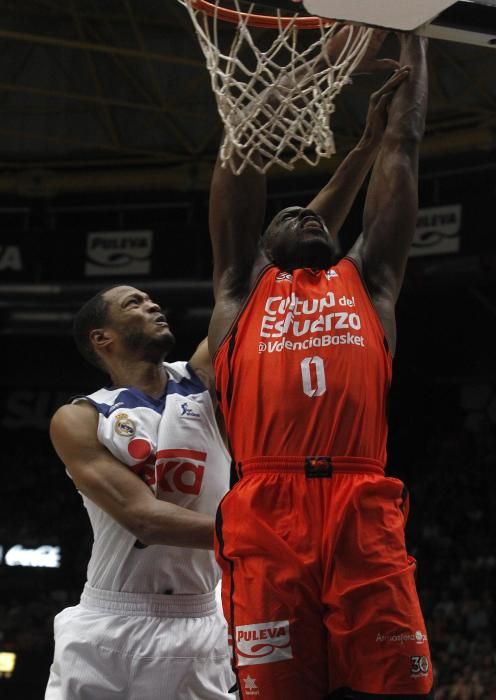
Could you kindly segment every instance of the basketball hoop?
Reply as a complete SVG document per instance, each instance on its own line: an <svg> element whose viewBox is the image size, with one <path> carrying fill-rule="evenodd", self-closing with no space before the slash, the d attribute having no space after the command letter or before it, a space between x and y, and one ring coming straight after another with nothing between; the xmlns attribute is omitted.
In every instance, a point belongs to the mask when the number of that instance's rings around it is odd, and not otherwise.
<svg viewBox="0 0 496 700"><path fill-rule="evenodd" d="M273 16L255 14L253 2L246 13L242 11L238 0L230 0L235 9L225 8L225 0L177 0L188 10L205 57L218 109L224 125L224 139L220 155L223 166L229 165L235 174L240 174L248 164L265 173L274 163L291 171L297 161L303 160L313 166L323 157L329 157L335 153L333 134L330 125L330 116L335 109L334 101L364 56L373 30L362 26L353 28L338 56L331 60L325 49L338 26L334 21L310 16L284 16L276 9Z"/></svg>
<svg viewBox="0 0 496 700"><path fill-rule="evenodd" d="M290 24L300 29L319 29L322 22L322 18L313 16L305 17L300 17L296 15L290 16L280 16L274 17L267 15L254 14L233 10L229 10L206 0L190 0L190 3L195 9L200 10L211 17L216 16L223 21L233 24L238 24L240 18L248 22L249 26L253 27L277 29L280 23L284 28ZM333 20L327 20L327 24L333 24Z"/></svg>

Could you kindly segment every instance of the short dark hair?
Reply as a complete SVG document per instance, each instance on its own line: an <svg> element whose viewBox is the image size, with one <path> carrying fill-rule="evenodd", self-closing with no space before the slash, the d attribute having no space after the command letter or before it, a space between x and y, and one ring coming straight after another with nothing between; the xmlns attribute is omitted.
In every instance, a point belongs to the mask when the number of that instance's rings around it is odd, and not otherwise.
<svg viewBox="0 0 496 700"><path fill-rule="evenodd" d="M105 293L114 288L114 286L102 290L86 302L83 305L76 314L73 321L73 336L77 347L82 356L91 364L100 369L105 369L101 360L95 351L90 339L90 334L93 329L100 328L106 324L108 317L108 310L109 302L104 298Z"/></svg>

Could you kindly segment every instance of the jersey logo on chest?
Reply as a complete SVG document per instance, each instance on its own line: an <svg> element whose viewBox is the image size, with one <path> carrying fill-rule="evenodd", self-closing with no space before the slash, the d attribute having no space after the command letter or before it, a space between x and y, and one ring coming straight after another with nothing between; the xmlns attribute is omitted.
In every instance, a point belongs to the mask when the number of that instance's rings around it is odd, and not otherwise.
<svg viewBox="0 0 496 700"><path fill-rule="evenodd" d="M157 451L155 467L157 483L157 494L171 494L175 492L192 495L199 495L202 485L207 455L205 452L183 449L170 449Z"/></svg>
<svg viewBox="0 0 496 700"><path fill-rule="evenodd" d="M136 430L136 426L133 420L129 418L128 414L124 413L120 413L115 416L114 427L115 432L119 435L123 437L134 437Z"/></svg>
<svg viewBox="0 0 496 700"><path fill-rule="evenodd" d="M179 404L179 416L182 418L196 419L200 419L201 415L197 405L190 401L184 401Z"/></svg>

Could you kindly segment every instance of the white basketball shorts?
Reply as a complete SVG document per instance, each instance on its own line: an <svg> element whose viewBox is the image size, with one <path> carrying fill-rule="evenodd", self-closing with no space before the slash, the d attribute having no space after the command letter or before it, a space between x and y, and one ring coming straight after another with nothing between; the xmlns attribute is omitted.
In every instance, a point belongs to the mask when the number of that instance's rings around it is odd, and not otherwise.
<svg viewBox="0 0 496 700"><path fill-rule="evenodd" d="M86 584L80 604L63 610L54 619L55 649L45 700L234 700L238 695L228 692L236 682L232 671L226 624L213 593L198 595L158 595L119 593L94 589Z"/></svg>

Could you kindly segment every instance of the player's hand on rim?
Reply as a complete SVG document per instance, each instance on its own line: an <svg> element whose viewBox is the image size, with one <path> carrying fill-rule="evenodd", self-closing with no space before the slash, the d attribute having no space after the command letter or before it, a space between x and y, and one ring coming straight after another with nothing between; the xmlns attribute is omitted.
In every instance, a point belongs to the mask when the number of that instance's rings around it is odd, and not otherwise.
<svg viewBox="0 0 496 700"><path fill-rule="evenodd" d="M394 72L380 89L373 93L370 97L365 129L363 138L369 144L379 144L387 124L388 110L392 99L396 91L399 87L408 77L411 70L410 66L404 66Z"/></svg>
<svg viewBox="0 0 496 700"><path fill-rule="evenodd" d="M390 70L397 70L401 67L397 60L389 58L379 58L377 57L389 32L386 30L374 30L365 54L359 64L354 70L354 74L360 74L382 72ZM327 43L325 47L330 62L333 64L337 63L343 50L348 43L350 32L356 32L358 28L351 25L343 25L331 38Z"/></svg>

